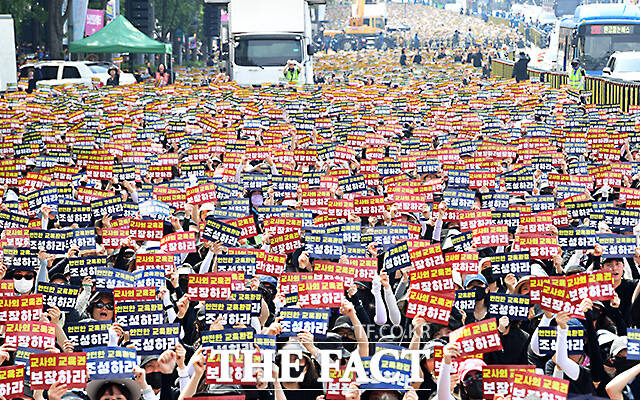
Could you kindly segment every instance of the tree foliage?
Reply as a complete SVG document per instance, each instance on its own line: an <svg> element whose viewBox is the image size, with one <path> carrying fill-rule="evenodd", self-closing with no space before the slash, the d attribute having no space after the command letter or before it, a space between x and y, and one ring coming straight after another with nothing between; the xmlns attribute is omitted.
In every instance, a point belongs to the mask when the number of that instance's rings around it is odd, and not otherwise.
<svg viewBox="0 0 640 400"><path fill-rule="evenodd" d="M163 41L166 40L168 33L174 33L177 28L184 32L185 36L189 36L195 33L199 34L202 29L202 16L203 0L154 0L155 15L158 25L158 31Z"/></svg>

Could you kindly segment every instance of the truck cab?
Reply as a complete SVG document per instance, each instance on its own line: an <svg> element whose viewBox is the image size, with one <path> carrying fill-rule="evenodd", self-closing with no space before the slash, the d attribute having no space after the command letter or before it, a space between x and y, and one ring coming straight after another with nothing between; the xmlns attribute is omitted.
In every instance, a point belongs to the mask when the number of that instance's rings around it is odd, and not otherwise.
<svg viewBox="0 0 640 400"><path fill-rule="evenodd" d="M243 86L260 85L266 83L276 84L281 83L288 83L285 78L284 69L289 60L295 60L301 67L296 84L313 84L313 53L311 16L309 4L320 4L319 0L274 0L266 1L244 0L229 0L225 2L229 19L226 29L229 30L221 35L228 38L227 46L228 50L226 66L230 79ZM222 3L222 0L206 0L210 2Z"/></svg>

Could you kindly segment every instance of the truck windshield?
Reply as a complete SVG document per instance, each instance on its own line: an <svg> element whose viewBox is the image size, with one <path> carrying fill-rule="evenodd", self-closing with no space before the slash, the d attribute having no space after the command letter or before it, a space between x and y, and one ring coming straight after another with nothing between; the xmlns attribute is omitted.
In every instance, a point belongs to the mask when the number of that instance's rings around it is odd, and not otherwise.
<svg viewBox="0 0 640 400"><path fill-rule="evenodd" d="M302 63L302 53L300 41L295 39L271 39L250 39L246 40L240 39L235 49L235 64L242 66L285 66L288 60L295 60Z"/></svg>

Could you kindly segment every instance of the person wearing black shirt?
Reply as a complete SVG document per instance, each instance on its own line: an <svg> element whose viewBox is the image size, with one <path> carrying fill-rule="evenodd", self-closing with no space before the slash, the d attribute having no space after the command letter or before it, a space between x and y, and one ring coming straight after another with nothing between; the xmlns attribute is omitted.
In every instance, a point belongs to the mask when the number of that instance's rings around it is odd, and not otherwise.
<svg viewBox="0 0 640 400"><path fill-rule="evenodd" d="M518 60L514 65L512 74L512 78L516 78L516 82L520 82L524 80L528 80L529 76L527 70L530 59L524 52L521 52Z"/></svg>
<svg viewBox="0 0 640 400"><path fill-rule="evenodd" d="M32 93L36 88L37 79L35 77L34 70L30 69L28 73L28 86L26 90L26 93Z"/></svg>
<svg viewBox="0 0 640 400"><path fill-rule="evenodd" d="M447 56L445 51L444 47L441 47L439 52L436 58L439 60L445 58Z"/></svg>
<svg viewBox="0 0 640 400"><path fill-rule="evenodd" d="M111 67L110 67L108 71L109 77L107 80L106 85L109 86L118 86L119 84L119 72L117 67L113 66Z"/></svg>
<svg viewBox="0 0 640 400"><path fill-rule="evenodd" d="M422 59L421 55L419 51L417 51L413 58L413 63L420 66Z"/></svg>
<svg viewBox="0 0 640 400"><path fill-rule="evenodd" d="M404 47L401 51L401 55L400 57L399 64L402 66L406 66L407 64L407 58L406 53Z"/></svg>
<svg viewBox="0 0 640 400"><path fill-rule="evenodd" d="M476 47L476 52L470 55L471 61L474 67L478 68L482 67L482 64L483 56L481 52L479 47Z"/></svg>
<svg viewBox="0 0 640 400"><path fill-rule="evenodd" d="M462 62L462 54L460 50L456 50L454 57L453 56L454 62Z"/></svg>

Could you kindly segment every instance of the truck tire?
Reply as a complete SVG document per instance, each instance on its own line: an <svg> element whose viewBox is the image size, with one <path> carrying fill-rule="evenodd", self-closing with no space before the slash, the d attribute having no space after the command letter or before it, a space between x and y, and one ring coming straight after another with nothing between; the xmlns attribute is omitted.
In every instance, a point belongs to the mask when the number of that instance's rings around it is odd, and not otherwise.
<svg viewBox="0 0 640 400"><path fill-rule="evenodd" d="M393 40L389 39L384 39L382 46L382 50L393 49L395 48L395 43Z"/></svg>
<svg viewBox="0 0 640 400"><path fill-rule="evenodd" d="M356 42L354 40L350 39L344 39L339 42L338 47L341 50L350 51L357 50L358 47Z"/></svg>

